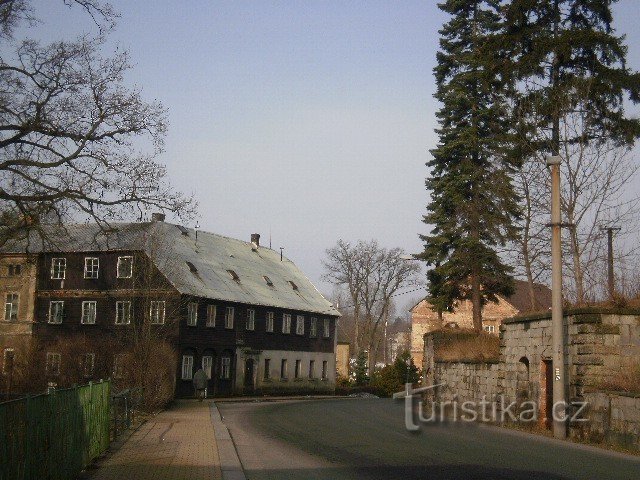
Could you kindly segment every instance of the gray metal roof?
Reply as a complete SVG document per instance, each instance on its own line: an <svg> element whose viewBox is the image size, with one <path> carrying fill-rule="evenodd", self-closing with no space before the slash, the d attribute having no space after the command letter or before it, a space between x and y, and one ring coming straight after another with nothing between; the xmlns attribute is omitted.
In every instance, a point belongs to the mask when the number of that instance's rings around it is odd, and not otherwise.
<svg viewBox="0 0 640 480"><path fill-rule="evenodd" d="M59 231L54 246L44 247L41 242L32 239L29 246L29 252L53 251L70 252L116 250L143 250L150 256L158 268L180 293L204 298L310 312L323 315L340 316L339 312L324 298L310 281L294 263L285 257L281 261L279 252L261 246L257 249L250 243L198 230L197 241L195 230L164 222L116 224L114 230L105 234L95 225L73 225ZM17 245L5 246L4 251L25 251L25 242ZM230 271L235 272L239 280L234 280ZM272 282L273 286L268 285L265 276Z"/></svg>

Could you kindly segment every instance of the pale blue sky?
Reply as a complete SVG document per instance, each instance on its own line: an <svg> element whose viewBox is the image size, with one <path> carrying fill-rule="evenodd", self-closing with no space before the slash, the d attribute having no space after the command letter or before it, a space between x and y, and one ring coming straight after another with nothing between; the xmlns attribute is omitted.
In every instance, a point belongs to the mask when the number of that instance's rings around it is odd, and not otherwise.
<svg viewBox="0 0 640 480"><path fill-rule="evenodd" d="M262 243L268 245L270 231L274 248L285 247L285 254L295 261L323 292L331 289L321 281L323 252L339 240L377 239L387 247L401 246L411 253L422 249L417 234L427 230L420 220L428 200L424 184L429 149L435 145L435 111L433 69L438 42L437 31L446 18L437 8L437 1L287 1L135 1L111 0L123 15L111 39L129 50L136 67L127 79L143 87L144 96L161 100L169 108L170 128L166 141L166 152L161 156L176 187L197 197L200 204L200 226L206 230L246 240L252 232L262 233ZM628 35L629 64L640 70L640 0L622 0L616 7L616 29ZM45 24L37 29L46 36L88 25L79 13L58 8L58 2L37 0Z"/></svg>

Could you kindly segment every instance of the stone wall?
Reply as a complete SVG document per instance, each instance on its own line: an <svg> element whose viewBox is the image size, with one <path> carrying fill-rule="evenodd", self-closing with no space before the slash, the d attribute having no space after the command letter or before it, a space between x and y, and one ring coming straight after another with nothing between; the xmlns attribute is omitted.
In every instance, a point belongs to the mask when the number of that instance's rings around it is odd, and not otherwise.
<svg viewBox="0 0 640 480"><path fill-rule="evenodd" d="M592 442L604 442L621 446L633 450L640 451L640 395L623 394L608 392L585 392L584 397L588 405L588 409L585 415L589 422L585 422L581 427L572 429L572 436Z"/></svg>
<svg viewBox="0 0 640 480"><path fill-rule="evenodd" d="M578 422L571 425L571 436L593 438L637 448L640 443L640 399L600 391L607 380L620 372L640 368L640 310L591 308L566 311L564 319L565 334L569 338L565 351L567 370L566 382L570 402L586 402L592 407L585 413L593 424L590 428L588 422ZM506 319L500 327L500 358L498 363L440 362L434 355L438 344L448 334L440 330L424 335L424 353L425 385L445 383L434 392L436 401L451 401L456 394L459 401L488 399L503 397L505 402L530 400L537 402L539 424L550 425L546 419L551 400L552 366L551 317L546 314Z"/></svg>

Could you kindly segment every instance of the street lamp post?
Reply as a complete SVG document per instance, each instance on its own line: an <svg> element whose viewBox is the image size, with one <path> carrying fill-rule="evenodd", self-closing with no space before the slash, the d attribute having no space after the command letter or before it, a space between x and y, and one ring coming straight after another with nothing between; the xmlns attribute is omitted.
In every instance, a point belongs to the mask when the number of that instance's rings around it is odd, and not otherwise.
<svg viewBox="0 0 640 480"><path fill-rule="evenodd" d="M567 434L566 409L566 373L564 349L565 345L565 338L563 321L562 288L561 215L560 178L560 172L561 156L548 156L545 163L551 168L551 216L552 238L551 242L552 258L552 339L553 361L553 404L551 413L553 418L553 431L556 438L565 439Z"/></svg>

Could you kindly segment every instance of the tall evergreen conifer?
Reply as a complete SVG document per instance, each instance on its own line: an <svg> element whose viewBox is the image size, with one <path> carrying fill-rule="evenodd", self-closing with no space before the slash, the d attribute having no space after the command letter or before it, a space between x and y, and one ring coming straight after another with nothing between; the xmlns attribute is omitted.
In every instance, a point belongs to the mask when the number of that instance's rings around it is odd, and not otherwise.
<svg viewBox="0 0 640 480"><path fill-rule="evenodd" d="M433 227L429 235L421 235L425 248L420 257L433 267L429 277L429 299L439 311L452 309L457 300L470 299L473 305L473 326L479 331L482 327L482 307L486 301L497 301L497 294L510 295L513 291L511 270L500 258L496 250L517 235L513 220L518 217L518 199L514 192L511 176L518 163L517 159L507 154L506 148L509 143L509 110L506 102L509 83L503 75L502 61L493 41L501 29L500 0L447 0L438 6L452 17L441 30L440 50L437 55L438 64L434 70L437 83L436 98L443 104L437 115L439 122L439 144L431 152L433 158L427 165L431 171L425 183L432 196L423 222Z"/></svg>

